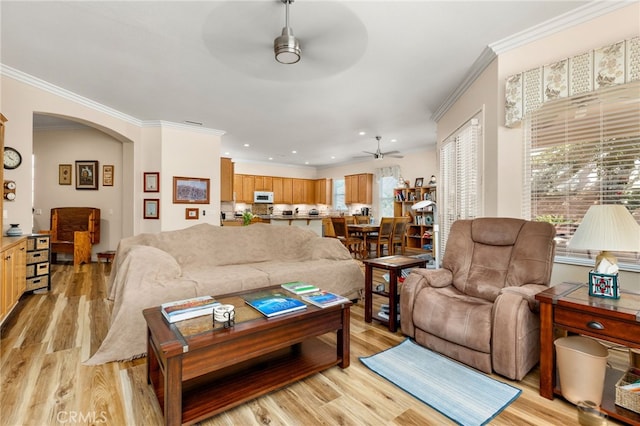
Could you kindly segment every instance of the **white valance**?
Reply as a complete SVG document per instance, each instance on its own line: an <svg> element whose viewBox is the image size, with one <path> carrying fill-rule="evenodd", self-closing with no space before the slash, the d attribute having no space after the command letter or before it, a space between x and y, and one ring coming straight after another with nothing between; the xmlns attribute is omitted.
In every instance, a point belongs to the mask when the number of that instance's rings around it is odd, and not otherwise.
<svg viewBox="0 0 640 426"><path fill-rule="evenodd" d="M381 178L386 177L393 177L396 181L400 179L401 174L401 170L399 165L394 165L392 166L384 167L380 168L376 168L374 174L377 182L379 182Z"/></svg>

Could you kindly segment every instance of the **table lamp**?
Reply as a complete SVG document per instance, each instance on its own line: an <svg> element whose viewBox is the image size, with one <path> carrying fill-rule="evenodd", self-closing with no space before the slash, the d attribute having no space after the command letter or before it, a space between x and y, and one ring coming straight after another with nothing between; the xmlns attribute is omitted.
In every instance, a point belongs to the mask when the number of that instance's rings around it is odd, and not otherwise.
<svg viewBox="0 0 640 426"><path fill-rule="evenodd" d="M618 269L617 260L611 251L621 251L640 252L640 226L624 205L593 205L588 210L568 245L569 248L586 250L597 249L603 250L596 258L595 267L590 274L590 295L593 287L597 287L593 295L607 297L614 297L619 291L617 287L617 275ZM604 291L607 295L596 294Z"/></svg>
<svg viewBox="0 0 640 426"><path fill-rule="evenodd" d="M434 260L436 269L440 267L439 258L439 249L438 244L439 230L439 226L437 216L437 207L436 203L432 200L422 200L412 205L411 208L413 210L419 210L428 207L432 206L433 210L433 233L434 237L432 246L434 254Z"/></svg>

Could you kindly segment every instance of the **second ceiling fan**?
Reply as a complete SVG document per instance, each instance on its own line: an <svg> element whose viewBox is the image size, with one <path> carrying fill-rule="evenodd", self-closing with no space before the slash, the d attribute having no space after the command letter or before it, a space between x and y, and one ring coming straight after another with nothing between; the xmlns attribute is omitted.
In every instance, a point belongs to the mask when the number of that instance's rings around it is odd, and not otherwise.
<svg viewBox="0 0 640 426"><path fill-rule="evenodd" d="M399 151L395 150L386 152L382 152L380 146L380 144L381 136L376 136L375 139L376 139L378 144L376 152L362 151L365 153L372 155L376 160L383 159L386 155L386 157L399 158L403 158L403 156L399 155Z"/></svg>

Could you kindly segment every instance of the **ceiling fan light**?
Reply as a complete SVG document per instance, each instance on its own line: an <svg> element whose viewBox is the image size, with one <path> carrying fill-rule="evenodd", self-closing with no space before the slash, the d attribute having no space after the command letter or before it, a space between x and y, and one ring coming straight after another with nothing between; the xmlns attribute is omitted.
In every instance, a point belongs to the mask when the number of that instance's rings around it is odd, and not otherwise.
<svg viewBox="0 0 640 426"><path fill-rule="evenodd" d="M284 27L282 31L282 35L278 37L274 40L274 47L275 59L279 62L285 64L293 64L298 62L301 57L301 51L298 40L294 37L292 29L288 27Z"/></svg>

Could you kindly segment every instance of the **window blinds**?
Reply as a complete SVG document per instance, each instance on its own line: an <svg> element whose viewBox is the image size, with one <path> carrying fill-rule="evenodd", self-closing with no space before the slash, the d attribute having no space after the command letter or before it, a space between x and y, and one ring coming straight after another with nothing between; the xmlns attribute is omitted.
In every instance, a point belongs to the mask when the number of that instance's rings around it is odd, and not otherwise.
<svg viewBox="0 0 640 426"><path fill-rule="evenodd" d="M480 189L478 183L478 149L480 130L479 119L476 117L471 119L458 130L444 141L440 151L440 175L442 191L439 191L439 209L441 229L440 247L445 248L451 226L456 219L471 219L477 217L480 203L479 195Z"/></svg>
<svg viewBox="0 0 640 426"><path fill-rule="evenodd" d="M580 250L568 250L567 244L588 208L594 204L621 204L626 206L636 219L640 221L640 81L604 89L549 103L525 118L525 189L529 196L525 196L524 215L530 219L552 222L556 227L557 257L593 259L601 251L596 248L591 252ZM620 262L639 265L638 253L615 253Z"/></svg>

